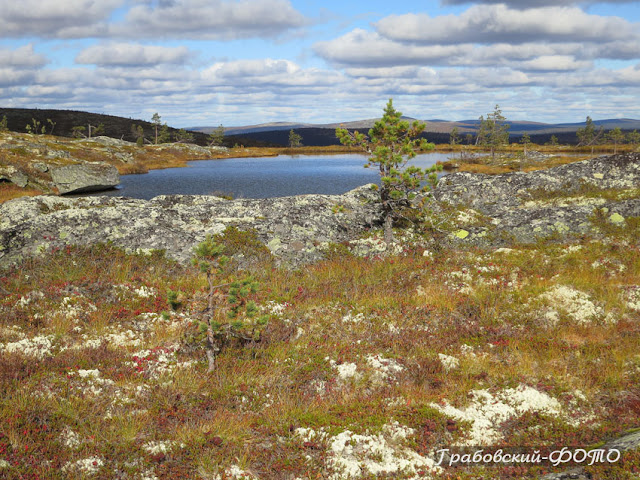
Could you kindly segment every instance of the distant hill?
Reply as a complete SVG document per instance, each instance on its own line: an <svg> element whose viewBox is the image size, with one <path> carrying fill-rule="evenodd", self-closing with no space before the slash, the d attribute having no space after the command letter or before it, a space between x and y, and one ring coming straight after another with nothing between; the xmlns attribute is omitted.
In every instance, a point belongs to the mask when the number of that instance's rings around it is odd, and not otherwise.
<svg viewBox="0 0 640 480"><path fill-rule="evenodd" d="M87 112L68 110L0 108L0 117L7 116L9 130L25 132L27 124L31 123L33 118L39 121L49 134L71 137L73 126L104 125L104 135L129 141L136 141L131 129L133 125L139 125L143 127L145 138L154 139L154 125L148 121ZM367 132L378 119L365 119L355 121L318 124L295 122L278 122L225 128L224 145L229 146L236 144L247 146L287 146L290 129L302 136L302 144L309 146L335 145L339 143L335 135L335 128L340 127ZM529 121L514 121L508 119L512 141L516 141L527 131L534 143L544 143L549 141L551 135L555 135L561 144L575 144L577 141L575 133L578 128L584 127L584 122L553 124ZM426 120L425 138L436 143L448 143L449 135L453 128L457 128L461 136L476 133L479 125L478 119L470 120L452 121L440 119ZM608 130L618 127L625 131L640 130L640 120L627 119L594 120L594 124ZM187 128L194 136L194 144L205 145L209 142L208 135L218 126L200 126ZM168 127L172 135L177 132L178 128ZM410 121L416 120L410 117L402 117ZM54 124L48 123L49 118Z"/></svg>
<svg viewBox="0 0 640 480"><path fill-rule="evenodd" d="M287 146L289 132L292 128L298 134L302 136L302 144L310 146L318 146L335 145L339 143L335 136L335 128L342 127L351 130L366 131L371 128L377 119L367 119L357 121L323 124L312 124L289 122L278 122L263 124L233 127L225 127L226 135L234 135L245 140L253 139L262 143ZM528 133L534 143L547 143L554 134L562 144L573 144L577 143L575 132L585 126L585 122L555 124L527 121L514 121L507 119L510 129L510 137L516 142L524 133ZM437 143L448 143L451 131L456 127L461 137L470 134L475 135L480 123L478 119L471 120L451 121L439 119L425 120L426 125L425 136L428 140ZM606 131L618 127L625 131L640 130L640 120L628 119L607 119L593 121L596 127L602 126ZM215 127L193 127L189 130L211 132ZM409 117L402 117L411 122L416 119Z"/></svg>
<svg viewBox="0 0 640 480"><path fill-rule="evenodd" d="M68 110L42 109L0 108L0 119L6 116L9 130L20 132L26 132L26 126L32 123L32 119L36 119L46 129L46 133L59 136L71 137L73 126L84 126L86 132L89 124L96 128L99 124L105 126L103 135L128 141L135 142L136 138L132 132L132 125L142 126L144 131L144 137L152 141L155 137L155 127L150 121L80 111ZM236 143L248 146L264 146L257 141L246 137L242 139L231 136L225 138L225 146L231 146ZM208 134L200 131L193 131L194 143L203 146L209 143ZM169 131L172 136L180 130L169 126Z"/></svg>

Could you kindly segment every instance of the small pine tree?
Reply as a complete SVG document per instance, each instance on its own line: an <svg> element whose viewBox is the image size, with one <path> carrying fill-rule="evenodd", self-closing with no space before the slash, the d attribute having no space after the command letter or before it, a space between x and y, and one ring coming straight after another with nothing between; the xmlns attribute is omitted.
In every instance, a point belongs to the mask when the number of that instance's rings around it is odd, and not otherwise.
<svg viewBox="0 0 640 480"><path fill-rule="evenodd" d="M56 125L56 122L55 122L49 118L47 118L47 122L51 127L51 131L50 129L49 135L53 135L53 132Z"/></svg>
<svg viewBox="0 0 640 480"><path fill-rule="evenodd" d="M76 126L72 127L72 137L75 138L82 138L86 137L85 133L84 133L86 129L84 126Z"/></svg>
<svg viewBox="0 0 640 480"><path fill-rule="evenodd" d="M175 141L178 143L193 143L194 139L194 138L193 134L187 131L185 131L187 130L183 128L174 134Z"/></svg>
<svg viewBox="0 0 640 480"><path fill-rule="evenodd" d="M209 289L207 297L208 303L205 320L200 322L199 327L200 334L204 336L208 362L208 372L214 371L216 355L233 339L245 343L258 341L262 330L268 321L268 316L258 315L259 309L251 296L257 292L258 283L250 277L228 283L219 284L218 281L222 276L225 266L229 263L229 258L223 254L225 247L217 241L210 234L194 248L194 256L191 262L201 270L206 276ZM219 290L227 289L227 310L226 319L222 316L223 309L219 304L219 299L224 294L217 294Z"/></svg>
<svg viewBox="0 0 640 480"><path fill-rule="evenodd" d="M455 146L461 143L461 138L457 127L454 127L450 133L449 142L451 146Z"/></svg>
<svg viewBox="0 0 640 480"><path fill-rule="evenodd" d="M289 133L289 147L292 148L296 148L302 146L302 136L296 133L295 133L293 129L291 129Z"/></svg>
<svg viewBox="0 0 640 480"><path fill-rule="evenodd" d="M602 125L597 132L590 116L586 116L585 128L580 128L576 131L576 135L579 141L578 146L591 146L591 153L594 154L594 148L596 144L602 136L604 132Z"/></svg>
<svg viewBox="0 0 640 480"><path fill-rule="evenodd" d="M506 118L502 114L499 105L495 105L494 112L487 114L486 120L482 115L479 119L480 121L480 125L477 142L481 145L486 146L490 148L492 158L495 158L495 151L502 146L509 143L509 135L508 131L510 127L506 122Z"/></svg>
<svg viewBox="0 0 640 480"><path fill-rule="evenodd" d="M131 127L131 132L136 141L137 145L139 146L143 146L144 144L144 130L142 126L140 125L132 124Z"/></svg>
<svg viewBox="0 0 640 480"><path fill-rule="evenodd" d="M628 132L626 136L626 141L634 147L634 149L636 148L639 143L640 145L640 133L636 130L632 131L634 132Z"/></svg>
<svg viewBox="0 0 640 480"><path fill-rule="evenodd" d="M438 165L425 170L415 166L406 166L409 160L414 158L419 151L427 151L436 147L420 137L426 124L416 121L411 124L401 118L403 114L394 108L391 98L385 108L383 117L374 124L367 136L357 131L353 132L338 127L336 134L342 144L349 146L358 146L370 155L366 167L373 165L378 167L381 183L379 190L384 216L384 238L387 245L393 241L393 221L403 217L402 210L408 207L419 191L428 192L437 182L436 172L442 168Z"/></svg>
<svg viewBox="0 0 640 480"><path fill-rule="evenodd" d="M162 126L161 117L158 112L154 113L151 119L151 123L154 125L155 135L155 144L159 143L158 135L159 137L159 128Z"/></svg>
<svg viewBox="0 0 640 480"><path fill-rule="evenodd" d="M528 153L528 146L531 145L531 140L529 134L526 132L524 132L521 138L520 143L523 145L524 149L524 157L526 160Z"/></svg>
<svg viewBox="0 0 640 480"><path fill-rule="evenodd" d="M43 136L46 132L46 128L42 125L40 121L34 118L32 118L32 120L31 124L27 124L25 128L28 133L37 135L39 134L43 134Z"/></svg>
<svg viewBox="0 0 640 480"><path fill-rule="evenodd" d="M624 142L625 136L623 132L621 131L620 127L617 127L612 130L608 132L606 136L607 140L614 144L614 154L617 154L617 149L618 145Z"/></svg>
<svg viewBox="0 0 640 480"><path fill-rule="evenodd" d="M166 143L170 142L171 138L171 137L168 125L166 123L161 126L161 127L160 131L156 138L156 143Z"/></svg>
<svg viewBox="0 0 640 480"><path fill-rule="evenodd" d="M4 115L2 119L1 121L0 119L0 132L4 132L8 131L8 120L6 115Z"/></svg>
<svg viewBox="0 0 640 480"><path fill-rule="evenodd" d="M223 144L224 140L225 131L223 126L222 124L212 132L209 136L209 146L220 146Z"/></svg>

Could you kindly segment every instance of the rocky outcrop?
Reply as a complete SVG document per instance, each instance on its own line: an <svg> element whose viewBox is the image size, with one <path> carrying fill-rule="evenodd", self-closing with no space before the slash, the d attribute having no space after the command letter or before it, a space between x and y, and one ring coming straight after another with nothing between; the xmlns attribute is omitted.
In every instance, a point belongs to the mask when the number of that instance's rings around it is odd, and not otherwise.
<svg viewBox="0 0 640 480"><path fill-rule="evenodd" d="M159 196L149 201L109 197L71 198L45 196L15 199L0 206L0 263L13 262L39 251L70 244L89 244L107 242L132 250L161 249L180 262L191 258L193 247L208 234L220 233L228 226L235 226L241 230L254 229L275 256L289 263L305 263L321 258L323 246L330 242L353 241L369 228L381 226L382 215L377 193L369 187L362 187L340 196L312 195L279 198L227 200L211 196ZM504 245L514 241L526 243L545 238L565 239L573 235L597 234L599 226L593 217L599 212L599 220L620 227L636 228L629 217L640 217L640 154L605 157L538 172L490 176L459 173L444 177L434 193L435 202L434 215L448 215L452 241L479 244Z"/></svg>
<svg viewBox="0 0 640 480"><path fill-rule="evenodd" d="M606 156L540 171L525 173L518 172L492 176L480 174L456 173L444 176L433 193L437 201L461 208L461 214L453 221L458 227L454 237L465 242L501 244L510 241L529 243L545 238L575 236L597 233L593 217L598 214L602 220L618 226L625 226L627 217L640 217L640 153Z"/></svg>
<svg viewBox="0 0 640 480"><path fill-rule="evenodd" d="M162 249L171 257L184 262L191 258L194 246L210 234L220 233L228 226L235 226L242 230L253 229L276 257L288 263L310 262L322 257L322 247L328 242L340 242L355 238L371 227L379 225L381 210L375 200L377 195L368 185L339 196L315 195L262 199L225 200L214 196L159 196L149 201L109 197L70 198L50 196L22 198L10 201L0 206L0 263L15 262L26 256L69 244L83 245L108 242L132 250Z"/></svg>
<svg viewBox="0 0 640 480"><path fill-rule="evenodd" d="M117 186L120 182L119 174L117 170L114 166L104 163L82 163L50 168L51 179L60 194L89 192L105 190Z"/></svg>

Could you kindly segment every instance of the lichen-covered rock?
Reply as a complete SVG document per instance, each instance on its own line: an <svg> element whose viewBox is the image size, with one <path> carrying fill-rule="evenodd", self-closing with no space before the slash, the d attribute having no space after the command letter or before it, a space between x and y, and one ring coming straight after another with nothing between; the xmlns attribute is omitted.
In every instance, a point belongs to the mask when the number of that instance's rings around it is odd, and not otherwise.
<svg viewBox="0 0 640 480"><path fill-rule="evenodd" d="M355 238L370 227L380 225L381 209L376 200L377 195L368 185L338 196L314 195L261 199L224 200L213 196L189 196L185 195L159 196L149 201L112 197L71 198L44 196L15 199L0 206L0 263L15 262L26 256L69 244L85 245L108 242L133 250L164 249L169 257L185 262L191 258L194 246L210 234L220 233L228 226L236 226L239 230L255 229L259 237L277 258L290 263L298 263L316 260L322 256L322 245L327 242L340 242Z"/></svg>
<svg viewBox="0 0 640 480"><path fill-rule="evenodd" d="M19 169L10 165L5 166L0 166L0 181L7 181L11 182L20 187L23 188L28 184L28 176L23 172Z"/></svg>
<svg viewBox="0 0 640 480"><path fill-rule="evenodd" d="M527 173L518 172L493 176L460 172L443 177L434 192L434 197L437 201L465 208L484 216L484 222L460 222L455 228L452 239L465 242L501 244L513 241L529 243L548 237L565 238L598 232L593 220L596 213L613 225L624 226L626 217L640 217L640 153L605 156L544 170Z"/></svg>
<svg viewBox="0 0 640 480"><path fill-rule="evenodd" d="M434 193L438 200L454 204L464 204L487 213L497 212L512 207L519 207L526 202L544 197L544 194L561 193L567 196L573 194L578 195L587 189L627 189L640 187L640 153L632 153L599 157L595 159L572 163L549 169L525 173L518 172L496 175L475 174L464 172L453 173L442 178Z"/></svg>
<svg viewBox="0 0 640 480"><path fill-rule="evenodd" d="M51 178L60 194L90 192L104 190L115 187L120 183L119 174L117 170L114 166L104 163L82 163L55 167L50 169Z"/></svg>

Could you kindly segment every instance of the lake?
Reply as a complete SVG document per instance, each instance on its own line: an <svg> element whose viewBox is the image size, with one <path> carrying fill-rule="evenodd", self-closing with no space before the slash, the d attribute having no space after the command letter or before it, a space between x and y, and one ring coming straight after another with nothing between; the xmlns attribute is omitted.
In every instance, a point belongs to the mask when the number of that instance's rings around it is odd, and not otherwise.
<svg viewBox="0 0 640 480"><path fill-rule="evenodd" d="M308 194L340 194L362 185L379 182L378 170L374 168L364 169L366 157L362 155L350 154L341 155L311 155L246 158L235 158L219 160L202 160L189 162L188 167L157 170L153 170L146 174L122 176L119 188L109 191L96 193L95 195L124 196L142 199L150 199L158 195L179 194L209 195L215 192L229 194L236 198L262 198ZM449 153L431 153L418 156L409 163L424 168L433 165L438 161L445 161L453 154Z"/></svg>

